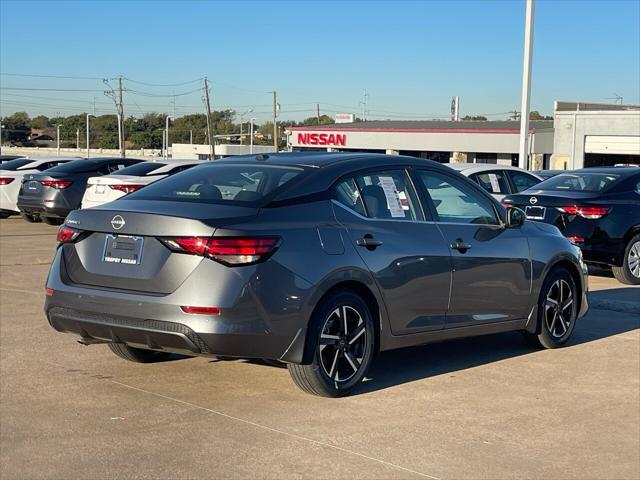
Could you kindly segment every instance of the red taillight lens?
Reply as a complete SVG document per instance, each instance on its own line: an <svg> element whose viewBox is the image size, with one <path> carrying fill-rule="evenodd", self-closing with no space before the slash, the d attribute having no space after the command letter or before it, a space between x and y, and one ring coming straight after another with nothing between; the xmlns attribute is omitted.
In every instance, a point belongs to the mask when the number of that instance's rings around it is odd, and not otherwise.
<svg viewBox="0 0 640 480"><path fill-rule="evenodd" d="M57 239L58 243L72 243L76 241L81 232L82 231L67 226L62 224L59 229L57 235Z"/></svg>
<svg viewBox="0 0 640 480"><path fill-rule="evenodd" d="M8 177L0 177L0 186L3 185L7 185L14 181L14 178Z"/></svg>
<svg viewBox="0 0 640 480"><path fill-rule="evenodd" d="M188 314L212 315L216 316L220 315L220 309L217 307L210 307L188 306L181 306L182 311Z"/></svg>
<svg viewBox="0 0 640 480"><path fill-rule="evenodd" d="M54 289L46 287L45 288L45 295L48 296L52 296L54 293Z"/></svg>
<svg viewBox="0 0 640 480"><path fill-rule="evenodd" d="M118 184L114 185L108 185L111 189L123 192L127 194L137 191L145 185L135 184Z"/></svg>
<svg viewBox="0 0 640 480"><path fill-rule="evenodd" d="M575 245L577 245L585 243L585 239L584 237L574 236L570 236L566 238Z"/></svg>
<svg viewBox="0 0 640 480"><path fill-rule="evenodd" d="M580 216L587 219L599 219L605 216L609 211L608 207L577 206L576 206L557 207L557 209L564 213L571 215L575 215Z"/></svg>
<svg viewBox="0 0 640 480"><path fill-rule="evenodd" d="M204 256L230 266L254 264L264 260L275 251L279 239L275 237L215 237L211 238L199 237L177 237L161 239L166 246L175 252Z"/></svg>
<svg viewBox="0 0 640 480"><path fill-rule="evenodd" d="M41 180L40 182L42 185L58 189L63 189L68 187L74 182L67 180Z"/></svg>

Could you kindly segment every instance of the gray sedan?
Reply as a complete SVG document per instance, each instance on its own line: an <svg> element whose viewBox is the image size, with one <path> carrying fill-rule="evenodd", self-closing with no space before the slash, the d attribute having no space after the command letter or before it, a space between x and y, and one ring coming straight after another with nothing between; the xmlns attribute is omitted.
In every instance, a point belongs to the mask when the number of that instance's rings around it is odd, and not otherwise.
<svg viewBox="0 0 640 480"><path fill-rule="evenodd" d="M521 209L506 209L479 186L453 170L433 162L402 156L321 153L256 155L212 162L156 182L113 203L71 213L59 230L57 249L46 284L45 313L53 329L78 335L82 344L107 344L116 355L135 362L164 361L171 353L246 358L261 358L286 364L295 383L307 393L326 396L346 395L364 379L376 352L455 338L519 330L530 344L540 348L555 348L568 342L578 318L587 311L586 269L579 252L553 225L526 221Z"/></svg>

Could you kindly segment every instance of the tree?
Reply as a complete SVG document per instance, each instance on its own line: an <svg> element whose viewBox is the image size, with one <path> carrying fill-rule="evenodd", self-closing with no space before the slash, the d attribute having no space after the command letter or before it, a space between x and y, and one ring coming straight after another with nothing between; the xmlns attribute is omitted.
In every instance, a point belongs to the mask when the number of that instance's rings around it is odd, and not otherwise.
<svg viewBox="0 0 640 480"><path fill-rule="evenodd" d="M16 112L8 117L2 118L3 130L3 139L9 140L11 142L25 142L31 131L31 121L28 114L25 112Z"/></svg>
<svg viewBox="0 0 640 480"><path fill-rule="evenodd" d="M464 121L487 121L487 117L481 115L477 115L469 116L471 115L467 115L461 119Z"/></svg>
<svg viewBox="0 0 640 480"><path fill-rule="evenodd" d="M316 116L309 117L303 120L300 125L306 126L319 125L334 124L335 120L331 117L327 115L321 115L318 124L318 117Z"/></svg>
<svg viewBox="0 0 640 480"><path fill-rule="evenodd" d="M38 115L31 120L31 127L37 129L44 129L50 127L51 127L51 125L48 117L43 115Z"/></svg>
<svg viewBox="0 0 640 480"><path fill-rule="evenodd" d="M545 116L541 115L538 111L531 111L529 115L529 119L532 120L553 120L553 116Z"/></svg>

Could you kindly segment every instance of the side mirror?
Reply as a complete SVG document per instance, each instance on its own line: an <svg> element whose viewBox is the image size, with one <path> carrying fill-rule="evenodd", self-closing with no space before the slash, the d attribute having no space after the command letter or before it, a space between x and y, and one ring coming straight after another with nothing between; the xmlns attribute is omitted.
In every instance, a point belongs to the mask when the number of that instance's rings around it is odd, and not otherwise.
<svg viewBox="0 0 640 480"><path fill-rule="evenodd" d="M526 219L526 215L524 211L516 207L508 207L506 211L506 228L517 228L521 227L524 223Z"/></svg>

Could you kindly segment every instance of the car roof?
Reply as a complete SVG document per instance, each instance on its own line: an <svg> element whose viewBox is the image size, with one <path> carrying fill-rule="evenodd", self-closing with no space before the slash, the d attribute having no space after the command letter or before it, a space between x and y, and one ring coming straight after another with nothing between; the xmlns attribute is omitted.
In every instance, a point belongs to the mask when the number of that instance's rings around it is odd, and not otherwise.
<svg viewBox="0 0 640 480"><path fill-rule="evenodd" d="M528 173L532 173L532 172L516 167L509 165L494 164L482 163L443 163L448 167L460 171L467 170L482 171L505 170L522 171Z"/></svg>
<svg viewBox="0 0 640 480"><path fill-rule="evenodd" d="M568 170L562 173L591 173L610 174L614 174L624 176L628 176L640 173L640 168L636 167L590 167L574 170Z"/></svg>
<svg viewBox="0 0 640 480"><path fill-rule="evenodd" d="M169 160L165 163L161 165L156 169L150 171L146 175L153 174L161 174L169 171L175 168L180 166L197 165L210 162L209 160L203 160L194 159L190 160ZM154 163L153 161L148 163Z"/></svg>

